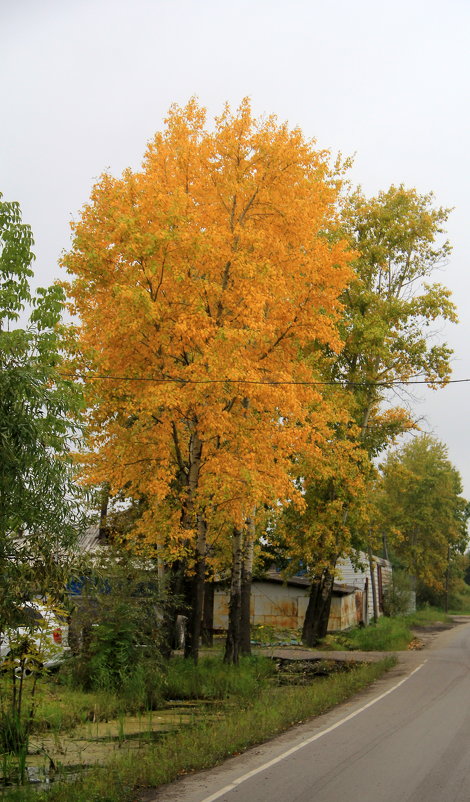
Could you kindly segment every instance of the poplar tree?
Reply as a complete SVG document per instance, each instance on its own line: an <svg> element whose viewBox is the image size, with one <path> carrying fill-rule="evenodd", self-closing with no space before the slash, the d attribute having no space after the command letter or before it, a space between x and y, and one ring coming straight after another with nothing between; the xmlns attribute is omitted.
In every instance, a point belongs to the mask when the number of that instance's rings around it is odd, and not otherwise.
<svg viewBox="0 0 470 802"><path fill-rule="evenodd" d="M377 505L380 517L380 525L386 533L394 553L402 566L410 576L432 590L443 592L448 572L453 559L464 553L468 540L467 522L470 512L469 504L462 495L462 485L459 473L449 460L446 446L432 435L422 434L400 448L389 453L381 468L377 492Z"/></svg>
<svg viewBox="0 0 470 802"><path fill-rule="evenodd" d="M433 274L446 264L450 251L444 228L450 210L435 206L433 194L421 194L400 184L368 200L359 189L344 201L341 232L357 255L354 263L355 275L342 297L344 308L340 331L344 344L339 356L331 355L326 374L330 380L345 388L340 406L349 410L351 430L347 439L355 438L357 445L368 456L363 465L364 482L371 489L375 472L373 461L398 435L414 428L413 417L403 403L392 404L389 399L403 398L399 383L418 378L436 389L449 379L451 348L434 338L436 321L456 321L456 312L447 287L433 281ZM351 532L351 517L354 513L354 501L346 497L337 479L329 489L332 506L342 508L329 538L330 549L325 549L321 541L316 556L310 551L313 579L304 632L304 642L311 645L326 634L336 561L354 544L365 549L369 544L363 530L367 515L360 526L356 521ZM310 492L314 506L325 491L323 484L313 477Z"/></svg>

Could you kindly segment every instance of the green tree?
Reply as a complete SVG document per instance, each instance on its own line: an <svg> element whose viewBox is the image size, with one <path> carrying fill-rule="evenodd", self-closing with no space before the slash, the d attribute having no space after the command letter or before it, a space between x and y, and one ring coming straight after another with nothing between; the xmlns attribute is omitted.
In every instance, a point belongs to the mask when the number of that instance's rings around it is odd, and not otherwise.
<svg viewBox="0 0 470 802"><path fill-rule="evenodd" d="M63 291L57 286L32 293L30 289L33 238L30 227L22 222L18 203L3 201L0 194L0 634L6 627L17 624L18 608L29 595L64 591L64 577L58 557L75 539L80 518L77 490L73 483L69 449L77 431L74 415L79 409L80 399L78 388L61 376L62 355L65 333L59 324L63 298ZM28 307L31 313L25 327L18 326L18 321Z"/></svg>
<svg viewBox="0 0 470 802"><path fill-rule="evenodd" d="M450 244L441 237L450 210L434 207L432 194L422 194L400 185L368 199L358 189L344 203L341 236L345 236L357 255L354 265L355 277L343 295L344 313L340 330L345 345L338 357L332 353L326 371L327 379L344 385L340 407L349 409L351 434L369 457L364 466L364 477L370 488L375 474L372 460L400 434L414 427L413 419L401 402L395 406L389 403L390 392L399 393L398 383L419 377L435 388L449 378L451 351L447 345L433 341L433 325L437 319L456 321L455 308L450 299L450 291L440 284L429 281L433 272L444 265L450 253ZM367 550L372 545L363 528L356 538L350 532L344 539L345 525L354 510L350 502L342 508L343 518L336 530L337 546L330 549L327 564L321 551L312 562L314 573L307 618L311 621L310 631L321 637L326 633L335 565L337 560L354 541ZM310 503L318 503L314 480ZM330 501L338 505L338 490L333 490ZM314 640L306 638L311 646Z"/></svg>
<svg viewBox="0 0 470 802"><path fill-rule="evenodd" d="M449 460L445 445L431 435L421 435L397 450L390 453L382 466L377 498L380 524L393 546L394 552L402 567L426 589L442 592L446 590L453 564L465 550L468 541L467 522L470 512L469 504L462 496L462 487L459 473Z"/></svg>
<svg viewBox="0 0 470 802"><path fill-rule="evenodd" d="M342 330L345 345L339 358L333 362L333 377L352 384L352 399L354 416L361 429L361 437L371 455L375 455L390 443L390 438L409 427L412 422L400 407L385 415L381 411L381 404L388 390L397 383L420 377L434 388L450 377L450 357L452 352L446 344L433 342L433 325L437 319L457 320L455 308L450 299L450 291L441 284L428 282L433 273L445 264L451 249L447 240L441 241L449 210L433 207L433 194L420 195L415 189L407 189L402 185L390 189L369 200L358 189L348 200L343 213L344 232L358 256L354 264L356 276L344 295L345 311Z"/></svg>

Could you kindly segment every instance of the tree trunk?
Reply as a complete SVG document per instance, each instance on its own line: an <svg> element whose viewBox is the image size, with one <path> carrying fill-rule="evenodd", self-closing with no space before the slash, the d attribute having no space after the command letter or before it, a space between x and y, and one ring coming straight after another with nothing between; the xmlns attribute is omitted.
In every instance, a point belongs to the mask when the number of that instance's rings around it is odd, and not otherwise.
<svg viewBox="0 0 470 802"><path fill-rule="evenodd" d="M247 519L242 565L241 584L240 641L241 654L245 656L251 656L251 592L255 535L255 511L253 511L253 515Z"/></svg>
<svg viewBox="0 0 470 802"><path fill-rule="evenodd" d="M365 578L364 593L364 600L363 607L364 615L363 620L364 626L368 626L369 622L369 578L367 577Z"/></svg>
<svg viewBox="0 0 470 802"><path fill-rule="evenodd" d="M161 651L162 655L165 659L169 659L172 651L175 647L176 627L176 622L178 614L183 606L184 598L184 584L185 566L184 562L177 560L169 568L163 592L163 618L161 628Z"/></svg>
<svg viewBox="0 0 470 802"><path fill-rule="evenodd" d="M384 557L388 562L389 560L388 543L386 534L384 533L383 533L382 537L383 547Z"/></svg>
<svg viewBox="0 0 470 802"><path fill-rule="evenodd" d="M185 640L184 654L186 658L193 658L197 663L202 612L203 589L205 565L205 522L195 519L195 503L198 490L203 443L199 437L197 429L197 419L192 422L192 429L189 441L189 451L186 472L181 462L181 476L185 478L185 489L186 493L181 512L181 528L191 530L196 526L197 534L195 550L195 575L192 581L185 578L186 562L182 563L183 569L183 575L180 579L183 598L175 607L173 611L173 632L175 631L177 614L182 613L188 616L187 636ZM175 448L179 446L177 436L176 427L174 427L174 436ZM190 546L189 537L185 545ZM180 454L177 462L181 461ZM183 600L184 607L180 608Z"/></svg>
<svg viewBox="0 0 470 802"><path fill-rule="evenodd" d="M231 663L238 665L239 661L240 645L240 623L241 601L241 577L242 555L242 534L240 529L234 527L232 538L232 562L228 628L225 648L224 663Z"/></svg>
<svg viewBox="0 0 470 802"><path fill-rule="evenodd" d="M326 568L321 575L313 579L310 592L309 600L305 616L302 633L302 642L307 646L315 646L327 633L334 579L334 572Z"/></svg>
<svg viewBox="0 0 470 802"><path fill-rule="evenodd" d="M198 516L197 527L196 556L194 576L190 585L191 589L190 612L188 624L187 637L185 643L185 657L191 657L196 665L198 661L203 608L205 573L206 539L207 524L205 520Z"/></svg>
<svg viewBox="0 0 470 802"><path fill-rule="evenodd" d="M371 548L369 546L368 551L369 565L370 571L371 583L373 606L373 617L374 623L377 623L379 616L378 604L377 589L375 578L374 562L372 556Z"/></svg>
<svg viewBox="0 0 470 802"><path fill-rule="evenodd" d="M214 610L214 583L213 576L205 580L204 591L203 611L202 638L202 642L204 646L211 647L213 646L213 632Z"/></svg>
<svg viewBox="0 0 470 802"><path fill-rule="evenodd" d="M325 569L321 575L314 578L312 584L302 632L302 640L305 645L313 646L326 636L328 629L328 624L334 580L334 571L339 554L335 560L330 569ZM365 438L369 420L373 407L375 396L371 395L363 412L360 437L362 442ZM345 506L342 518L342 525L346 525L349 514L348 506Z"/></svg>
<svg viewBox="0 0 470 802"><path fill-rule="evenodd" d="M447 615L449 608L449 596L450 574L450 555L451 557L450 548L449 544L447 552L447 564L445 576L445 593L444 606L445 612Z"/></svg>
<svg viewBox="0 0 470 802"><path fill-rule="evenodd" d="M110 493L110 486L108 482L105 482L102 487L101 491L100 506L100 520L98 537L99 541L106 541L109 532L107 521L108 509Z"/></svg>

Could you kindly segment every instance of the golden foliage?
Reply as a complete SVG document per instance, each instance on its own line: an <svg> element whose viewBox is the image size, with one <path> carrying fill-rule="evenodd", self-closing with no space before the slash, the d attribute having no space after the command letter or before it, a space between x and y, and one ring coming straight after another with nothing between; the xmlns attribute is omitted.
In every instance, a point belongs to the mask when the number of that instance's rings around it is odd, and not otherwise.
<svg viewBox="0 0 470 802"><path fill-rule="evenodd" d="M150 539L157 540L163 528L161 514L164 508L174 534L182 522L187 539L196 514L204 514L216 529L226 520L242 522L254 506L300 496L291 479L292 454L313 452L326 436L331 407L311 383L318 378L314 359L302 359L302 348L315 341L336 352L341 346L336 325L341 309L339 298L351 276L351 254L343 241L332 242L324 234L335 224L338 183L329 166L328 155L273 117L254 120L248 99L234 112L227 106L211 131L206 130L206 111L193 99L183 108L172 106L164 129L150 142L140 172L125 171L120 179L103 174L74 229L73 248L62 261L74 280L68 285L72 311L79 316L78 338L89 369L96 376L127 376L133 380L96 379L87 383L89 434L85 473L88 482L109 481L114 492L126 487L128 497L146 497L148 506L140 525ZM296 386L272 382L307 382Z"/></svg>

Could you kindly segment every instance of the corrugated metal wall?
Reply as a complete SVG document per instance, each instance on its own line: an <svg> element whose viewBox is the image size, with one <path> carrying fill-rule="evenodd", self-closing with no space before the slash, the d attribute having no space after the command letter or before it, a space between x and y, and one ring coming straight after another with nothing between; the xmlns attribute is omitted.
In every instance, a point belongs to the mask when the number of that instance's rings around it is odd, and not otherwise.
<svg viewBox="0 0 470 802"><path fill-rule="evenodd" d="M254 580L252 585L251 606L251 625L271 626L280 629L297 629L302 627L308 602L308 588L304 589L292 586ZM334 631L348 628L359 624L361 617L358 613L358 604L355 593L333 596L329 620L329 630ZM214 597L214 629L226 629L228 624L228 615L229 595L227 591L216 590ZM358 591L360 598L359 610L362 615L362 592Z"/></svg>
<svg viewBox="0 0 470 802"><path fill-rule="evenodd" d="M297 628L302 625L308 600L308 590L293 586L254 580L252 587L250 608L252 625L262 625L283 628ZM214 629L226 629L228 624L228 613L229 595L227 591L216 589L214 597Z"/></svg>
<svg viewBox="0 0 470 802"><path fill-rule="evenodd" d="M308 589L274 582L255 580L252 585L251 606L251 625L273 626L277 628L296 629L302 626L308 602ZM339 561L337 568L336 583L355 587L357 592L333 596L329 622L329 631L336 631L358 625L362 621L367 624L372 618L374 613L370 570L368 556L362 552L358 558L358 563L356 568L349 558ZM214 600L214 629L226 629L228 624L228 615L229 593L223 589L216 589ZM373 556L374 574L379 605L379 615L383 614L380 608L381 593L391 579L392 569L389 561Z"/></svg>

